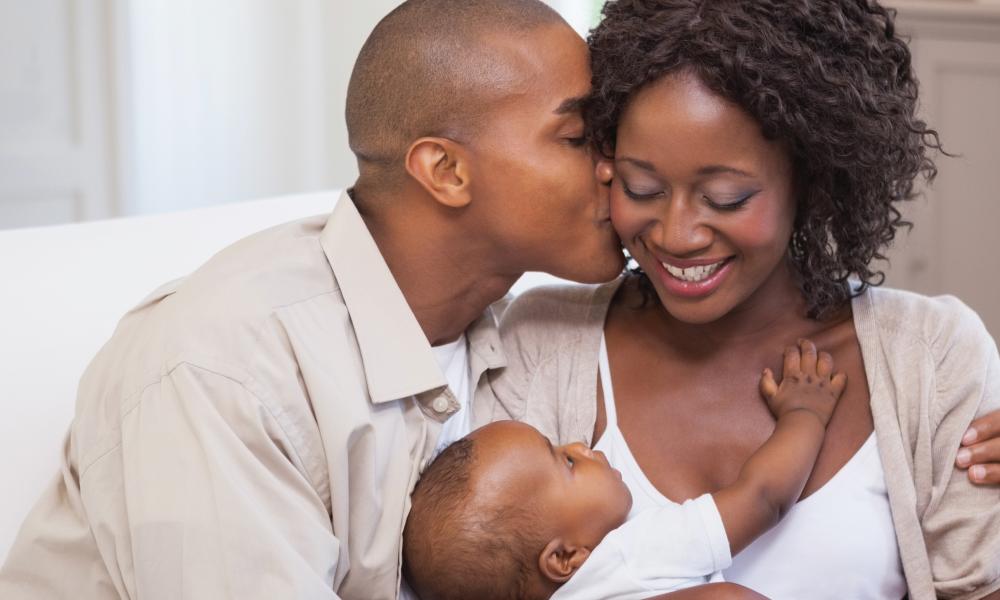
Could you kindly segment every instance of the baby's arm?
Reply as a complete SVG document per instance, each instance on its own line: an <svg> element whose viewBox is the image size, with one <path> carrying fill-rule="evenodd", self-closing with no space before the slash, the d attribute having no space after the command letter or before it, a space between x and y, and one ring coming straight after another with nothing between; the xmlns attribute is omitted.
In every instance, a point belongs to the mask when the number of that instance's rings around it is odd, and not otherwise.
<svg viewBox="0 0 1000 600"><path fill-rule="evenodd" d="M778 522L797 501L810 475L823 442L827 425L846 384L846 376L842 373L833 374L833 358L825 352L818 355L815 346L807 340L800 340L799 346L786 349L781 385L777 384L770 370L765 371L759 388L777 422L774 434L746 461L736 482L713 495L728 536L731 552L734 556Z"/></svg>

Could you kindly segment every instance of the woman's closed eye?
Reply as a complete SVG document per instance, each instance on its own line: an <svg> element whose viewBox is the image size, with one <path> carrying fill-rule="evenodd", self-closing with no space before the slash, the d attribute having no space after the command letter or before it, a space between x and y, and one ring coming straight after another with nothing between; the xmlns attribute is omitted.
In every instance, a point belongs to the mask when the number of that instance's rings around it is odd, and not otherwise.
<svg viewBox="0 0 1000 600"><path fill-rule="evenodd" d="M727 211L730 210L736 210L746 205L748 201L758 194L759 190L745 194L739 195L728 195L710 196L706 194L702 196L708 204L714 209Z"/></svg>
<svg viewBox="0 0 1000 600"><path fill-rule="evenodd" d="M657 198L663 195L663 190L632 190L628 185L623 182L623 188L625 195L631 199L639 201L650 200Z"/></svg>

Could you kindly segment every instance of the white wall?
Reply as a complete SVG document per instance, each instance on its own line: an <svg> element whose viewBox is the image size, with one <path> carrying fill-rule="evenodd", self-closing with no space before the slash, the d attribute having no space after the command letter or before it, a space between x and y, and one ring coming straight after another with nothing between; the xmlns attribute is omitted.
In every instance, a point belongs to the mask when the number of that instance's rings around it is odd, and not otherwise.
<svg viewBox="0 0 1000 600"><path fill-rule="evenodd" d="M125 126L122 139L124 209L129 213L160 212L272 195L350 185L356 175L355 161L348 149L343 114L348 80L358 51L375 24L400 2L393 0L342 1L316 0L236 0L208 2L197 0L146 0L127 3L122 22L127 33L122 67L126 82L120 117ZM581 31L586 31L595 15L592 0L550 0Z"/></svg>
<svg viewBox="0 0 1000 600"><path fill-rule="evenodd" d="M116 207L110 102L112 80L106 57L110 49L109 0L74 2L70 0L0 0L0 229L104 217L114 213Z"/></svg>
<svg viewBox="0 0 1000 600"><path fill-rule="evenodd" d="M354 58L373 25L397 3L391 0L369 0L365 2L332 2L324 0L252 0L209 2L198 0L148 0L130 3L125 21L128 43L126 71L131 75L124 119L132 124L123 144L127 147L126 210L133 213L158 212L287 193L341 186L351 182L355 175L354 159L346 150L342 100Z"/></svg>

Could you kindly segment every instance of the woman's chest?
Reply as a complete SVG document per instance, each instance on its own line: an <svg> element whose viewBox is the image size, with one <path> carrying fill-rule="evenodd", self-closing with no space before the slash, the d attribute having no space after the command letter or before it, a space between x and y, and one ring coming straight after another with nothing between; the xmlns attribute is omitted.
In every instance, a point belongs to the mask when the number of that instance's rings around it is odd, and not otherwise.
<svg viewBox="0 0 1000 600"><path fill-rule="evenodd" d="M719 353L714 360L699 361L668 359L653 353L615 358L613 347L609 345L610 365L620 428L638 464L654 486L668 497L679 500L718 490L734 481L746 460L773 433L774 421L758 391L760 375L765 366L780 374L782 344L763 342L759 347L743 349L739 352ZM820 332L812 337L820 348L830 350L836 360L836 368L848 374L849 383L828 427L826 438L812 475L802 495L804 499L819 490L837 474L859 450L873 431L868 389L860 350L854 337Z"/></svg>
<svg viewBox="0 0 1000 600"><path fill-rule="evenodd" d="M906 595L906 585L876 441L873 434L840 471L816 493L795 505L782 521L734 558L732 566L724 572L726 580L746 586L774 600L808 598L816 599L895 600Z"/></svg>

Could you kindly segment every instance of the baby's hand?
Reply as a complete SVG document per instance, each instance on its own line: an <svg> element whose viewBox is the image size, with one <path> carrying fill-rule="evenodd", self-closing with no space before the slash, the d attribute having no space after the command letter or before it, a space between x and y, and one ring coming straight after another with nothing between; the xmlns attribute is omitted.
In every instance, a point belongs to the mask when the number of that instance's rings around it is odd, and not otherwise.
<svg viewBox="0 0 1000 600"><path fill-rule="evenodd" d="M799 345L786 348L784 355L783 377L779 386L770 369L765 369L760 385L760 389L773 415L778 420L784 415L797 410L804 410L814 413L825 427L828 423L835 408L846 386L847 378L844 373L833 373L834 363L831 355L825 352L818 353L814 343L804 339L799 341Z"/></svg>

